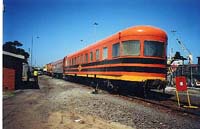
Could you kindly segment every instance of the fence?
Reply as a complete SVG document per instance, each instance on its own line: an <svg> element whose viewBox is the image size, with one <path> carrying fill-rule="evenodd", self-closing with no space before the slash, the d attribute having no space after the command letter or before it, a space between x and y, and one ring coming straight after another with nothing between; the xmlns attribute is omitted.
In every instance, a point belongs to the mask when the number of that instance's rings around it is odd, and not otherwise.
<svg viewBox="0 0 200 129"><path fill-rule="evenodd" d="M167 80L168 78L169 85L173 86L175 84L174 79L175 81L175 77L181 76L185 76L187 80L187 85L190 86L197 86L197 83L200 82L200 65L194 64L190 64L192 65L187 65L169 66Z"/></svg>

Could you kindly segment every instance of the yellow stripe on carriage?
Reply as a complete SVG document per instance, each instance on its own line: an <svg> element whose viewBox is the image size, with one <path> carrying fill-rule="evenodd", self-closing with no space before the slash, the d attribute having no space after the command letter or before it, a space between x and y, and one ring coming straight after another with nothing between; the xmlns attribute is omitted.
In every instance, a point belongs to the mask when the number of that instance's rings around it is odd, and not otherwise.
<svg viewBox="0 0 200 129"><path fill-rule="evenodd" d="M138 82L144 81L150 79L158 79L163 81L166 79L163 77L147 76L142 76L126 75L119 76L107 75L96 75L96 79L97 78L106 79L116 80L131 81L140 81ZM85 77L87 77L94 78L95 76L94 74L78 74L75 76ZM76 75L74 74L65 74L67 75L74 76Z"/></svg>

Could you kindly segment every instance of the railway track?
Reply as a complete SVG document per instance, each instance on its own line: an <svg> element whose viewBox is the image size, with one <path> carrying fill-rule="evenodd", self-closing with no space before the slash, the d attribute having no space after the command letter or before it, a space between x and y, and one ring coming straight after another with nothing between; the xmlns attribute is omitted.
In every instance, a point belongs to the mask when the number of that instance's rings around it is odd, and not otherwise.
<svg viewBox="0 0 200 129"><path fill-rule="evenodd" d="M116 95L114 96L119 97L129 101L131 101L144 104L145 105L151 106L155 108L162 109L164 108L164 110L170 110L174 112L179 113L186 115L189 114L195 116L200 117L200 108L194 109L188 108L184 108L183 105L187 105L187 103L182 103L181 107L178 107L177 102L175 100L171 99L167 99L159 101L160 100L151 100L151 98L144 98L128 95Z"/></svg>
<svg viewBox="0 0 200 129"><path fill-rule="evenodd" d="M107 90L103 89L99 88L104 91L109 92L108 94L113 95L116 97L119 97L129 101L133 101L139 103L143 103L145 105L152 106L154 108L163 109L164 107L164 110L170 110L174 112L186 115L189 114L195 116L200 117L200 108L196 109L194 109L184 108L183 105L187 105L189 103L183 102L181 102L181 107L178 107L177 102L176 100L170 98L175 95L169 94L165 94L153 91L147 98L139 97L133 95L127 92L123 92L123 94L119 93L112 93ZM93 86L84 84L80 84L86 88L93 89L95 89L95 93L96 91L96 90ZM79 84L81 83L71 82L74 83ZM200 105L198 105L196 106L200 107Z"/></svg>

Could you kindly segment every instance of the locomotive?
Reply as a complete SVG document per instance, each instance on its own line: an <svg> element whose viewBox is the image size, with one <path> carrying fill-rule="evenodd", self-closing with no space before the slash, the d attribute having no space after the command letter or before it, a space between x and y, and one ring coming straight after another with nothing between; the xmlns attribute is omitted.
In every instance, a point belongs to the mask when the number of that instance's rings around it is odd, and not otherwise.
<svg viewBox="0 0 200 129"><path fill-rule="evenodd" d="M63 70L63 77L67 80L78 82L87 83L91 83L97 87L101 86L105 88L119 90L117 91L129 90L127 91L142 89L146 90L155 89L164 89L166 84L167 64L166 56L167 42L168 38L166 32L159 28L151 26L134 26L121 31L115 34L93 44L83 49L65 57L64 57L62 66Z"/></svg>

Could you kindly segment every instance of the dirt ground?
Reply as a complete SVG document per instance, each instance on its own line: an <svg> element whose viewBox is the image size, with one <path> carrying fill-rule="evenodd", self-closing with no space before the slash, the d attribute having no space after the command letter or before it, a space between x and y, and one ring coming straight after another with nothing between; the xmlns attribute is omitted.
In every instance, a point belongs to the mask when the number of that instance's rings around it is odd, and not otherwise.
<svg viewBox="0 0 200 129"><path fill-rule="evenodd" d="M56 79L46 76L40 76L39 81L39 85L40 89L32 89L20 90L9 95L10 97L6 97L3 100L3 128L6 129L164 129L199 129L200 125L200 121L199 116L195 116L185 113L181 113L175 112L171 109L155 107L155 105L153 105L135 100L130 101L119 96L110 94L104 91L97 94L92 94L93 89L90 87L65 81L64 80Z"/></svg>
<svg viewBox="0 0 200 129"><path fill-rule="evenodd" d="M23 90L19 91L10 97L3 100L3 128L6 129L131 129L133 128L116 122L107 121L97 116L80 113L76 112L73 105L68 105L65 100L73 101L68 95L71 89L76 87L76 84L64 82L59 82L55 83L52 79L46 76L42 76L44 77L40 77L39 82L40 89L31 89ZM60 96L65 99L59 99ZM80 90L79 89L77 93L78 95Z"/></svg>

